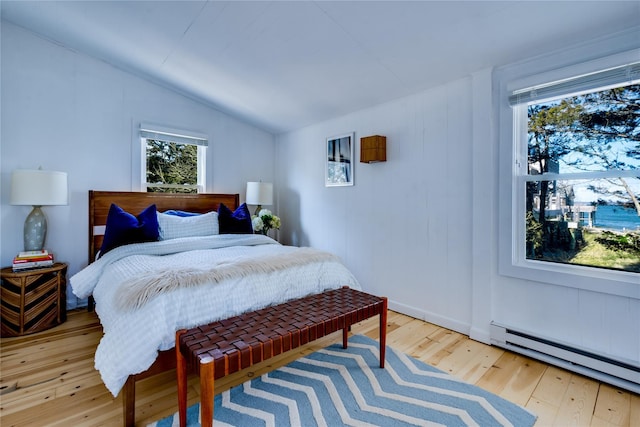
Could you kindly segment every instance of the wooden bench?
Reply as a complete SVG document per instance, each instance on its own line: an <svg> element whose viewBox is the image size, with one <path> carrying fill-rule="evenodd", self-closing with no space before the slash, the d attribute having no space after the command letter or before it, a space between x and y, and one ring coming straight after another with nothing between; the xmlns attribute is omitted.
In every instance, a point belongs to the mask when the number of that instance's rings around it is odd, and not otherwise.
<svg viewBox="0 0 640 427"><path fill-rule="evenodd" d="M347 287L316 294L190 329L176 331L176 348L178 396L180 426L186 426L187 392L187 372L189 368L200 376L201 398L201 422L203 427L213 425L214 380L240 370L289 350L296 348L339 330L343 330L343 348L347 348L348 332L352 324L380 315L380 367L384 368L386 338L387 298L375 296Z"/></svg>

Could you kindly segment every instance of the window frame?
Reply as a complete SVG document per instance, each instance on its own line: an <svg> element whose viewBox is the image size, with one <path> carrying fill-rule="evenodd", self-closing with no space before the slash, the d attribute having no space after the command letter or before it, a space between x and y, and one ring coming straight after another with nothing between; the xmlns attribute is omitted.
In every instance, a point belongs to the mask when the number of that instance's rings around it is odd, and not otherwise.
<svg viewBox="0 0 640 427"><path fill-rule="evenodd" d="M509 96L519 90L623 65L630 62L636 62L640 54L640 48L626 52L570 66L533 74L525 66L499 70L494 78L496 100L499 146L500 150L499 167L499 222L505 225L499 229L499 274L539 282L640 299L640 274L637 273L527 259L526 255L525 232L526 226L525 209L525 191L521 191L524 187L526 181L537 181L540 177L528 176L527 169L526 135L527 131L527 106L512 107L509 103ZM568 174L546 174L545 178L566 178ZM572 179L579 179L581 174L570 174Z"/></svg>
<svg viewBox="0 0 640 427"><path fill-rule="evenodd" d="M139 132L141 169L140 181L142 192L147 192L149 188L195 188L198 193L206 193L206 156L208 145L208 139L206 135L193 132L169 128L161 126L141 123ZM197 181L195 185L160 184L150 184L146 181L147 175L147 140L157 140L179 144L197 145Z"/></svg>

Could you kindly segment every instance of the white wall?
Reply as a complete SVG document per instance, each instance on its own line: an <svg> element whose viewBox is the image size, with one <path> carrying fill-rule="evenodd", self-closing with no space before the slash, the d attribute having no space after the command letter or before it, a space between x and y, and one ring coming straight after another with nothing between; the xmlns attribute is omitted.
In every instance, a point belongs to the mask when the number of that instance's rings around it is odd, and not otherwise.
<svg viewBox="0 0 640 427"><path fill-rule="evenodd" d="M479 141L490 147L490 122L480 122L476 133L474 129L474 106L476 102L485 107L479 113L490 111L490 91L476 91L477 82L490 82L490 70L432 90L279 136L276 151L279 213L283 220L281 240L292 244L319 247L339 254L367 291L389 297L393 308L469 334L472 320L473 264L474 215L481 215L491 223L491 216L474 209L473 179L474 159L470 154ZM353 187L324 187L325 138L331 135L355 131L357 145ZM387 163L359 164L359 138L376 134L387 136ZM492 194L492 170L490 163L477 172L484 181L481 189L484 194ZM487 317L489 312L486 304L483 309Z"/></svg>
<svg viewBox="0 0 640 427"><path fill-rule="evenodd" d="M268 182L274 178L274 138L271 134L246 124L196 102L99 61L44 40L18 27L2 21L2 106L1 152L0 259L3 266L10 265L13 256L22 249L22 227L31 207L9 205L10 174L16 168L38 168L67 171L69 183L69 206L43 207L49 225L46 246L54 252L57 260L68 262L70 276L87 264L88 238L88 189L135 191L140 169L135 159L139 154L139 141L135 136L141 121L207 134L210 142L207 161L207 192L239 192L243 201L246 182L263 179ZM73 307L76 299L68 291L68 306Z"/></svg>
<svg viewBox="0 0 640 427"><path fill-rule="evenodd" d="M278 136L276 162L279 213L283 218L281 241L324 248L340 255L368 292L389 296L391 308L465 333L487 343L491 321L497 321L640 364L640 300L502 276L498 272L498 232L511 224L499 223L499 144L495 124L497 119L493 106L492 70L485 71L418 94ZM358 142L361 137L378 134L387 136L387 163L355 165L355 183L354 187L324 188L325 137L354 130ZM619 43L608 41L581 49L573 61L587 60L625 47ZM568 60L564 51L561 59Z"/></svg>

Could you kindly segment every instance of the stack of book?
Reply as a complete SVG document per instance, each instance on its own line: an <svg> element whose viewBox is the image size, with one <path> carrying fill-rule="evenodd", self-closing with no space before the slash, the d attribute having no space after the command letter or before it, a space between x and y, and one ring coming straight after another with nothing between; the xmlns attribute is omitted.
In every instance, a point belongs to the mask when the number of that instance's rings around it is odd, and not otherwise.
<svg viewBox="0 0 640 427"><path fill-rule="evenodd" d="M52 266L54 262L53 254L44 249L42 250L20 252L13 260L12 267L14 272L19 271L36 268L47 267Z"/></svg>

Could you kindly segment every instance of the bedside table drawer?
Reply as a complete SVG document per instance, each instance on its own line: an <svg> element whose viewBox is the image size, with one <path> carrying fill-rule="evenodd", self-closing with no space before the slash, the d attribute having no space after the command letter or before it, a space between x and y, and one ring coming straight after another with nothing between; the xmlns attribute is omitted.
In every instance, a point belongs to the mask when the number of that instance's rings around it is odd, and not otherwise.
<svg viewBox="0 0 640 427"><path fill-rule="evenodd" d="M25 307L31 306L44 298L48 295L57 293L59 283L57 275L47 274L41 274L28 284L25 289L25 302L24 300Z"/></svg>

